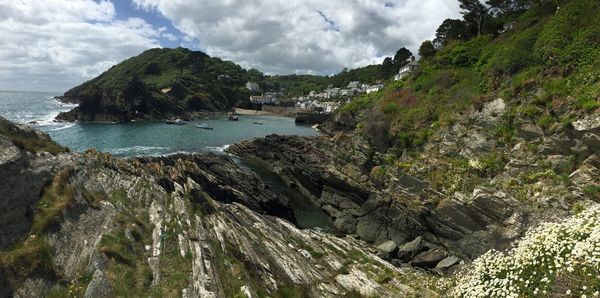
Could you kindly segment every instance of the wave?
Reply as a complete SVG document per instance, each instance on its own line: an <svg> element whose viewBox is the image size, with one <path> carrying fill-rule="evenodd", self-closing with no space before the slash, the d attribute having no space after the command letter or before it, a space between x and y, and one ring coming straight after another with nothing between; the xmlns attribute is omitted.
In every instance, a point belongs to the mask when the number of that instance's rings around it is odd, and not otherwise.
<svg viewBox="0 0 600 298"><path fill-rule="evenodd" d="M228 145L218 146L210 146L206 147L207 151L216 152L224 152L227 148L231 146L230 144L226 144Z"/></svg>
<svg viewBox="0 0 600 298"><path fill-rule="evenodd" d="M70 128L76 125L76 123L60 123L64 125L62 126L46 130L46 131L51 132L59 131Z"/></svg>
<svg viewBox="0 0 600 298"><path fill-rule="evenodd" d="M142 155L157 156L161 155L160 153L148 154L149 153L156 151L167 151L171 149L168 147L141 146L133 146L131 147L127 147L109 150L110 153L117 155L129 155L138 156Z"/></svg>
<svg viewBox="0 0 600 298"><path fill-rule="evenodd" d="M51 97L52 101L52 105L56 107L67 109L69 109L69 110L79 106L79 104L67 103L62 102L56 98L55 97Z"/></svg>

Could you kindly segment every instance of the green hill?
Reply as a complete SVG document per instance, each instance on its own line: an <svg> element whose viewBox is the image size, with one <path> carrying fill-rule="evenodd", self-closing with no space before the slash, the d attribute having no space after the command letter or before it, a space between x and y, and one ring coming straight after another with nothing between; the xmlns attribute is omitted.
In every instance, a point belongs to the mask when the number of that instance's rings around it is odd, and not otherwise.
<svg viewBox="0 0 600 298"><path fill-rule="evenodd" d="M554 1L546 1L546 7L534 4L526 11L488 21L505 23L514 22L514 28L502 34L493 31L471 39L450 41L430 58L421 58L421 69L414 74L399 81L389 83L385 90L360 97L340 110L340 118L354 117L359 122L358 129L380 149L399 152L422 145L435 129L451 124L458 113L467 109L501 97L509 102L510 112L501 126L495 128L496 135L509 143L515 134L515 119L532 122L549 132L559 126L570 125L571 119L578 119L597 110L600 106L600 71L597 66L600 59L600 2L593 0Z"/></svg>
<svg viewBox="0 0 600 298"><path fill-rule="evenodd" d="M246 71L235 63L211 57L203 53L181 48L175 49L154 49L148 50L137 56L128 59L114 66L96 78L89 81L66 92L61 100L80 103L79 107L70 112L59 115L58 119L89 121L115 121L124 122L134 120L162 119L174 116L183 117L193 117L196 112L226 110L241 102L248 101L248 94L244 88L247 78Z"/></svg>

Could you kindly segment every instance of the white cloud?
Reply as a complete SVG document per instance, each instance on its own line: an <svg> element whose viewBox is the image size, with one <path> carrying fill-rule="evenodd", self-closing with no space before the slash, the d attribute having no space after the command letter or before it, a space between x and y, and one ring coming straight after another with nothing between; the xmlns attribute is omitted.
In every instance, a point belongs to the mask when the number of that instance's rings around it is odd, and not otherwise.
<svg viewBox="0 0 600 298"><path fill-rule="evenodd" d="M146 49L161 46L157 40L161 33L142 19L130 18L122 21L115 18L115 9L112 3L107 1L77 0L72 1L50 0L39 1L27 0L16 1L10 0L0 0L0 70L0 89L19 90L37 90L64 91L86 80L91 79L115 64Z"/></svg>
<svg viewBox="0 0 600 298"><path fill-rule="evenodd" d="M306 0L302 1L276 0L251 1L241 0L132 0L138 7L159 12L174 23L177 28L189 36L200 40L200 46L211 55L235 61L247 67L254 67L267 72L276 73L304 72L333 73L345 67L356 67L374 63L380 63L383 57L393 55L398 48L405 46L415 52L422 41L433 37L435 30L444 19L459 17L458 1L448 0L403 0L389 1L367 0Z"/></svg>
<svg viewBox="0 0 600 298"><path fill-rule="evenodd" d="M381 62L383 57L392 55L398 48L405 46L415 52L422 41L433 37L436 28L446 18L459 16L458 2L453 0L266 0L259 1L235 0L131 0L138 7L160 13L184 33L180 38L163 27L154 26L139 18L119 19L112 2L105 0L0 0L0 89L39 90L63 91L94 77L115 64L146 49L160 46L159 40L175 41L181 38L182 45L199 47L211 55L234 61L246 67L253 67L268 73L335 73L346 67L355 67Z"/></svg>

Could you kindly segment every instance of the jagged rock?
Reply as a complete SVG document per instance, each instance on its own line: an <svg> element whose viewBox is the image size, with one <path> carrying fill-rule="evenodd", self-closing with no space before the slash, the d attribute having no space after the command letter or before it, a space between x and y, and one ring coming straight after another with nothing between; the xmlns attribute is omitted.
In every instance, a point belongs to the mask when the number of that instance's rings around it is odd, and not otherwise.
<svg viewBox="0 0 600 298"><path fill-rule="evenodd" d="M0 248L4 248L11 245L16 241L22 239L28 232L32 222L32 217L43 186L50 180L52 174L49 168L42 164L37 168L31 168L30 164L35 162L31 157L8 140L0 135Z"/></svg>
<svg viewBox="0 0 600 298"><path fill-rule="evenodd" d="M436 236L457 256L468 259L475 255L480 255L491 247L509 240L503 238L501 234L496 234L496 230L504 226L503 222L513 214L514 199L503 192L490 189L475 189L471 200L467 202L462 202L452 198L448 198L439 203L437 207L426 217Z"/></svg>
<svg viewBox="0 0 600 298"><path fill-rule="evenodd" d="M569 172L571 171L574 164L574 163L571 157L560 155L551 155L547 157L547 160L555 171L556 172L558 173Z"/></svg>
<svg viewBox="0 0 600 298"><path fill-rule="evenodd" d="M412 259L417 255L427 249L427 247L425 242L420 235L412 241L404 244L399 247L397 254L398 258L404 261L408 261Z"/></svg>
<svg viewBox="0 0 600 298"><path fill-rule="evenodd" d="M543 136L543 132L539 127L535 125L530 123L526 123L521 126L517 131L517 136L527 141L530 141L539 138Z"/></svg>
<svg viewBox="0 0 600 298"><path fill-rule="evenodd" d="M582 136L582 141L590 148L591 152L596 154L600 154L600 137L598 134L590 133L585 133L583 137Z"/></svg>
<svg viewBox="0 0 600 298"><path fill-rule="evenodd" d="M600 156L595 154L586 159L574 172L570 174L570 178L572 182L581 185L587 185L591 183L598 183L600 180Z"/></svg>
<svg viewBox="0 0 600 298"><path fill-rule="evenodd" d="M379 256L384 259L389 259L394 255L398 248L398 246L396 242L392 240L390 240L380 244L376 247L379 251Z"/></svg>
<svg viewBox="0 0 600 298"><path fill-rule="evenodd" d="M426 268L430 268L435 266L439 262L443 260L448 255L444 251L437 249L434 249L422 252L415 257L411 260L410 264L416 267Z"/></svg>
<svg viewBox="0 0 600 298"><path fill-rule="evenodd" d="M110 285L104 273L100 270L96 270L85 292L84 297L87 298L93 298L112 297L112 290Z"/></svg>
<svg viewBox="0 0 600 298"><path fill-rule="evenodd" d="M538 154L548 155L553 154L570 155L572 149L576 144L575 140L564 133L556 134L550 137L546 138L542 144L538 149Z"/></svg>
<svg viewBox="0 0 600 298"><path fill-rule="evenodd" d="M596 134L600 133L600 116L596 114L592 114L585 117L584 118L577 121L573 122L573 126L576 131L581 132L591 132Z"/></svg>

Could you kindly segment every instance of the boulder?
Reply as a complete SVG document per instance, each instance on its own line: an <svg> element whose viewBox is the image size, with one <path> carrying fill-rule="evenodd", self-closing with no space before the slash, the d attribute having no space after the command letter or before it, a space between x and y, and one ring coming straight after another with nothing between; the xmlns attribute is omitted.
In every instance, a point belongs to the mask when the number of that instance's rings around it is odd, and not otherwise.
<svg viewBox="0 0 600 298"><path fill-rule="evenodd" d="M444 271L457 264L461 261L460 260L458 257L454 256L449 256L445 258L438 263L435 268L440 270Z"/></svg>
<svg viewBox="0 0 600 298"><path fill-rule="evenodd" d="M390 259L398 249L398 246L396 242L392 240L388 240L376 246L379 252L378 254L381 258L386 259Z"/></svg>
<svg viewBox="0 0 600 298"><path fill-rule="evenodd" d="M420 253L426 249L426 242L423 240L421 236L419 236L412 241L405 244L398 248L397 257L400 259L405 261L409 261L410 260Z"/></svg>
<svg viewBox="0 0 600 298"><path fill-rule="evenodd" d="M577 121L573 122L573 126L576 131L581 132L587 132L600 133L600 115L596 114L594 115L589 115Z"/></svg>
<svg viewBox="0 0 600 298"><path fill-rule="evenodd" d="M570 174L570 180L577 185L584 185L592 183L597 183L600 179L600 156L595 154L589 157L583 162L581 164L577 170Z"/></svg>
<svg viewBox="0 0 600 298"><path fill-rule="evenodd" d="M447 254L443 251L438 249L433 249L426 251L419 254L409 263L415 267L426 268L430 268L435 266L441 261L446 258Z"/></svg>
<svg viewBox="0 0 600 298"><path fill-rule="evenodd" d="M542 145L540 145L538 149L538 153L546 155L553 154L570 155L572 149L576 144L575 140L564 133L556 134L550 137L545 139Z"/></svg>
<svg viewBox="0 0 600 298"><path fill-rule="evenodd" d="M535 125L530 123L525 123L527 124L523 124L519 129L518 127L517 133L518 137L519 137L527 141L530 141L539 138L543 136L543 132L539 127Z"/></svg>
<svg viewBox="0 0 600 298"><path fill-rule="evenodd" d="M593 154L594 153L599 154L600 152L600 136L597 134L591 133L587 133L583 135L582 141L589 147Z"/></svg>

